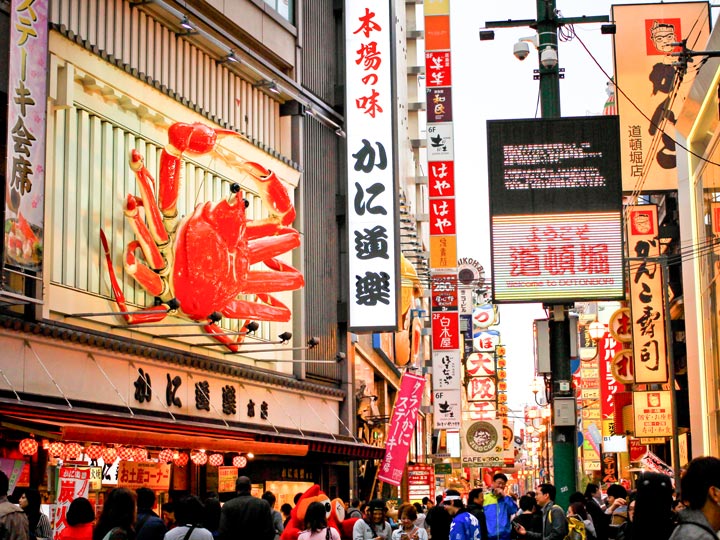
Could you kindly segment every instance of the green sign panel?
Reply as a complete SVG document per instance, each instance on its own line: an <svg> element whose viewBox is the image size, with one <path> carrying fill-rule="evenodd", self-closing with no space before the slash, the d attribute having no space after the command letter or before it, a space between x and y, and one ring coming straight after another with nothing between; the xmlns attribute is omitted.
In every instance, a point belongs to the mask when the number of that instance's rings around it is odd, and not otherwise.
<svg viewBox="0 0 720 540"><path fill-rule="evenodd" d="M452 463L434 463L434 469L435 475L441 475L452 474Z"/></svg>

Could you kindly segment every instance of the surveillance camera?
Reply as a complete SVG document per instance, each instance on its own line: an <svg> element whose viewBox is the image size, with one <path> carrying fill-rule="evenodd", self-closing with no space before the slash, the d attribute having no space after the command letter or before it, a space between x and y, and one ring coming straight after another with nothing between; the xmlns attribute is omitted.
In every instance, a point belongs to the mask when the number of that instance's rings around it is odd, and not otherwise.
<svg viewBox="0 0 720 540"><path fill-rule="evenodd" d="M542 51L540 57L540 63L546 68L554 68L558 63L558 58L557 51L550 46L546 46Z"/></svg>
<svg viewBox="0 0 720 540"><path fill-rule="evenodd" d="M513 49L513 53L516 58L521 61L525 59L529 55L530 51L529 44L524 41L519 41L514 44Z"/></svg>

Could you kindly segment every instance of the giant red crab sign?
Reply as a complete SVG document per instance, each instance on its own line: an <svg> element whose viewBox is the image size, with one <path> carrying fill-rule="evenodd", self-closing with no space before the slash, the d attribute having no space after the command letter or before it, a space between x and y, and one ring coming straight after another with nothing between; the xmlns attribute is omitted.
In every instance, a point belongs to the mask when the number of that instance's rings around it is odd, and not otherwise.
<svg viewBox="0 0 720 540"><path fill-rule="evenodd" d="M275 257L300 246L299 232L289 226L295 218L295 210L286 190L275 174L256 163L246 162L240 168L256 182L265 206L270 209L269 216L261 220L249 221L246 216L247 201L243 199L238 183L233 184L226 199L198 204L190 216L179 218L177 209L183 154L199 155L211 152L220 136L241 136L232 131L216 130L203 124L174 123L169 129L169 142L161 153L157 199L154 179L144 165L142 156L135 149L131 152L130 167L136 174L140 195L128 194L124 211L137 237L125 247L124 268L147 292L156 298L155 304L135 313L129 312L122 290L115 275L106 235L100 231L115 300L129 325L161 321L169 314L204 323L204 330L235 353L244 336L231 337L216 323L223 317L251 320L288 321L291 314L287 306L268 293L301 288L305 284L300 272ZM263 262L266 269L250 269L251 265Z"/></svg>

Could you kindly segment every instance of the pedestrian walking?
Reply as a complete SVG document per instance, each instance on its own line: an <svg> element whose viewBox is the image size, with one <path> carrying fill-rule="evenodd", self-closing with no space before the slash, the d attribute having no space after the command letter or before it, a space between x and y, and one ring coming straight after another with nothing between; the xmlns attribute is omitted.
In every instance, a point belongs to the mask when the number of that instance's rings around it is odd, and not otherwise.
<svg viewBox="0 0 720 540"><path fill-rule="evenodd" d="M93 527L95 519L95 514L93 506L87 498L82 497L78 497L71 502L67 511L66 516L67 527L63 528L59 535L59 540L92 540L93 531Z"/></svg>
<svg viewBox="0 0 720 540"><path fill-rule="evenodd" d="M457 490L451 489L446 491L444 502L448 512L452 518L449 536L450 540L480 540L480 527L477 518L466 509L461 496Z"/></svg>
<svg viewBox="0 0 720 540"><path fill-rule="evenodd" d="M279 540L280 536L284 530L283 519L281 513L275 509L276 497L271 491L267 491L262 495L262 499L267 501L271 508L272 517L273 523L273 527L275 531L275 535L274 540Z"/></svg>
<svg viewBox="0 0 720 540"><path fill-rule="evenodd" d="M21 508L9 502L7 498L7 494L9 487L9 480L6 474L0 470L0 533L4 530L3 537L8 537L4 540L29 540L29 529L28 518Z"/></svg>
<svg viewBox="0 0 720 540"><path fill-rule="evenodd" d="M274 531L271 510L269 504L264 500L251 495L251 480L246 476L240 476L236 481L236 488L237 496L224 504L222 508L219 530L219 540L243 540L252 538L254 540L274 540Z"/></svg>
<svg viewBox="0 0 720 540"><path fill-rule="evenodd" d="M40 493L37 489L29 488L22 493L19 499L19 505L28 517L29 532L31 540L49 540L52 536L52 529L48 517L42 512L41 507L42 502Z"/></svg>
<svg viewBox="0 0 720 540"><path fill-rule="evenodd" d="M163 540L168 528L158 514L153 511L156 503L156 496L154 491L145 487L136 488L137 506L137 521L135 525L136 536L136 540Z"/></svg>
<svg viewBox="0 0 720 540"><path fill-rule="evenodd" d="M642 540L646 538L654 540L668 540L672 533L675 526L672 509L673 487L670 477L662 473L648 472L642 472L636 481L636 490L631 496L632 501L628 505L628 524L623 527L624 533L619 540ZM634 508L631 516L630 506L634 501Z"/></svg>
<svg viewBox="0 0 720 540"><path fill-rule="evenodd" d="M542 532L542 516L541 512L536 512L537 506L534 495L527 494L520 497L519 501L520 513L514 517L512 522L513 530L511 536L513 540L519 538L516 528L518 524L522 526L528 531L537 532Z"/></svg>
<svg viewBox="0 0 720 540"><path fill-rule="evenodd" d="M448 540L452 519L448 511L441 501L441 502L431 507L426 516L426 526L429 531L429 535L432 540Z"/></svg>
<svg viewBox="0 0 720 540"><path fill-rule="evenodd" d="M488 540L488 533L485 513L484 512L484 494L482 488L474 488L469 492L468 499L467 511L473 515L478 519L481 536L481 540Z"/></svg>
<svg viewBox="0 0 720 540"><path fill-rule="evenodd" d="M571 503L568 509L567 515L568 523L568 540L596 540L596 532L593 521L589 516L585 507L584 502L577 501Z"/></svg>
<svg viewBox="0 0 720 540"><path fill-rule="evenodd" d="M326 514L325 504L316 501L311 503L306 509L304 522L306 529L298 535L298 540L340 540L340 536L339 531L327 525Z"/></svg>
<svg viewBox="0 0 720 540"><path fill-rule="evenodd" d="M368 505L368 510L365 518L356 522L353 528L353 540L391 540L392 529L389 523L385 520L386 506L382 499L373 499Z"/></svg>
<svg viewBox="0 0 720 540"><path fill-rule="evenodd" d="M398 512L399 526L392 534L392 540L428 540L428 536L427 532L423 527L419 527L416 523L418 516L415 506L407 503L400 506Z"/></svg>
<svg viewBox="0 0 720 540"><path fill-rule="evenodd" d="M361 519L363 516L362 512L360 509L360 501L357 499L353 499L348 509L347 513L346 518L357 518Z"/></svg>
<svg viewBox="0 0 720 540"><path fill-rule="evenodd" d="M516 527L519 536L534 540L564 540L568 533L568 523L565 513L562 508L554 503L556 493L556 489L554 485L548 483L544 483L540 485L536 494L536 503L542 510L542 532L527 531L522 525Z"/></svg>
<svg viewBox="0 0 720 540"><path fill-rule="evenodd" d="M484 495L484 510L488 532L488 538L492 540L511 540L511 522L513 517L519 510L513 499L505 494L505 490L507 482L507 476L502 473L496 473L493 477L493 483L489 492Z"/></svg>
<svg viewBox="0 0 720 540"><path fill-rule="evenodd" d="M610 516L610 527L618 527L627 521L627 498L628 494L626 488L619 484L612 484L607 489L607 506L604 512ZM609 534L610 537L614 537L612 529Z"/></svg>
<svg viewBox="0 0 720 540"><path fill-rule="evenodd" d="M588 514L592 520L595 528L597 540L608 540L608 535L611 516L605 513L602 508L602 493L599 486L593 483L589 483L586 487L584 494L585 500L585 506Z"/></svg>
<svg viewBox="0 0 720 540"><path fill-rule="evenodd" d="M203 526L203 521L205 513L205 509L203 504L197 496L189 495L180 499L175 506L175 513L177 526L165 534L164 540L213 540L212 532Z"/></svg>
<svg viewBox="0 0 720 540"><path fill-rule="evenodd" d="M681 497L689 507L679 513L679 522L669 540L717 540L717 534L720 529L720 459L713 457L700 457L694 459L689 463L686 472L681 481Z"/></svg>
<svg viewBox="0 0 720 540"><path fill-rule="evenodd" d="M134 492L126 488L116 488L108 493L101 513L93 533L93 540L135 540L135 531L133 526L136 520L136 500Z"/></svg>

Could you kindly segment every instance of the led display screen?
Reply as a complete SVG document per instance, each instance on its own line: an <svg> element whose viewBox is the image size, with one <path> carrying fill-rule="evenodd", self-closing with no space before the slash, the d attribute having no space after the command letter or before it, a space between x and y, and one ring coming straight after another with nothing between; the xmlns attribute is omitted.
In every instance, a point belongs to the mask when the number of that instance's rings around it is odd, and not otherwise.
<svg viewBox="0 0 720 540"><path fill-rule="evenodd" d="M584 300L607 300L623 298L624 288L622 265L622 201L619 154L618 118L614 116L572 118L488 121L488 155L493 277L493 297L495 302L568 302Z"/></svg>

